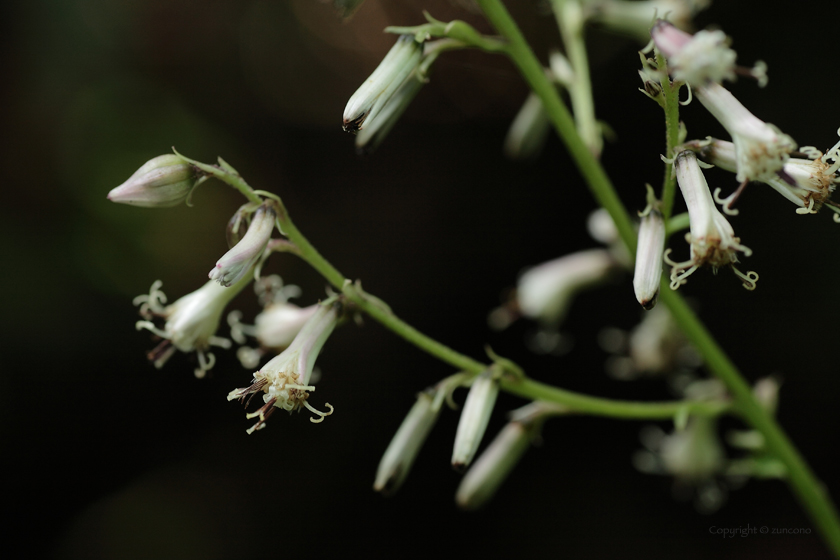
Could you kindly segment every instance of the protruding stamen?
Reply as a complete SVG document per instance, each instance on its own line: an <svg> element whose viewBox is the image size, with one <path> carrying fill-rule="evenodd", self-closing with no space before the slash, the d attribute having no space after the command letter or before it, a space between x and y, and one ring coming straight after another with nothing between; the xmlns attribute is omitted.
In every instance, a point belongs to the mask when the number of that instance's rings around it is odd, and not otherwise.
<svg viewBox="0 0 840 560"><path fill-rule="evenodd" d="M323 418L330 415L334 413L334 408L330 403L325 403L325 406L330 408L329 412L322 412L316 409L312 406L306 401L303 401L304 406L313 413L319 416L319 418L310 417L310 421L313 423L320 423L325 419Z"/></svg>
<svg viewBox="0 0 840 560"><path fill-rule="evenodd" d="M738 269L734 266L731 266L734 272L743 282L744 288L750 291L754 290L756 287L756 283L760 276L755 271L749 271L745 274Z"/></svg>

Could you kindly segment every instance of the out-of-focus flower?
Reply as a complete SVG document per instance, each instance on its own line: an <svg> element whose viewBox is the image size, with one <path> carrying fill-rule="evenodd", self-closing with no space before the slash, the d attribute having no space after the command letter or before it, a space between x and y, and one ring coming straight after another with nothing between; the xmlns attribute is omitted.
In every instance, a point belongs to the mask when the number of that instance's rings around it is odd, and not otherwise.
<svg viewBox="0 0 840 560"><path fill-rule="evenodd" d="M531 92L528 96L511 124L504 142L504 152L507 157L514 160L527 160L536 158L541 152L550 129L550 121L542 103L537 95Z"/></svg>
<svg viewBox="0 0 840 560"><path fill-rule="evenodd" d="M752 251L740 243L740 239L735 237L733 228L716 207L702 171L694 153L689 151L683 151L675 157L674 164L679 186L687 205L690 221L690 233L685 236L691 247L691 259L680 264L669 259L666 251L665 260L672 266L671 275L671 288L676 289L686 282L686 278L703 265L710 265L714 271L724 266L729 266L742 281L745 288L749 290L754 289L758 276L755 272L742 273L733 265L738 262L737 252L741 252L747 256L751 255Z"/></svg>
<svg viewBox="0 0 840 560"><path fill-rule="evenodd" d="M363 129L367 120L373 122L377 115L384 109L388 102L410 74L417 68L421 61L423 50L423 44L416 41L412 35L401 35L388 53L373 73L351 97L345 108L343 119L343 129L348 132L355 132Z"/></svg>
<svg viewBox="0 0 840 560"><path fill-rule="evenodd" d="M417 455L438 418L444 395L444 391L430 388L418 394L416 401L394 436L379 463L373 489L386 495L390 495L394 493L401 487L411 468Z"/></svg>
<svg viewBox="0 0 840 560"><path fill-rule="evenodd" d="M709 0L643 0L639 1L619 0L595 0L587 3L586 7L590 12L590 20L608 29L636 37L642 41L647 42L651 27L656 17L665 17L672 23L681 29L687 30L691 29L693 16L710 5Z"/></svg>
<svg viewBox="0 0 840 560"><path fill-rule="evenodd" d="M158 280L152 286L149 294L139 296L134 299L134 305L140 305L140 313L145 320L136 322L137 329L145 329L164 339L156 348L149 353L149 358L157 368L161 368L176 350L187 352L196 351L200 365L195 371L195 375L201 379L213 366L216 358L208 350L211 345L229 349L231 341L214 335L218 329L222 313L227 305L251 279L244 278L229 288L225 288L212 281L208 282L201 288L179 299L170 305L166 305L167 298L160 289L162 282ZM155 319L161 319L165 322L161 328L154 323Z"/></svg>
<svg viewBox="0 0 840 560"><path fill-rule="evenodd" d="M528 270L520 277L517 288L517 300L519 309L524 316L551 325L559 324L565 316L575 296L584 289L597 285L605 281L618 265L610 252L604 249L591 249L570 254L539 265Z"/></svg>
<svg viewBox="0 0 840 560"><path fill-rule="evenodd" d="M539 428L538 422L515 420L507 424L479 457L465 475L458 488L455 499L459 507L466 510L478 509L488 502L513 470L530 445Z"/></svg>
<svg viewBox="0 0 840 560"><path fill-rule="evenodd" d="M309 392L315 389L310 383L315 361L324 344L341 318L342 305L338 300L321 304L315 314L311 316L289 347L254 373L254 377L250 386L233 390L228 394L228 400L242 400L247 405L254 394L263 393L264 405L254 412L246 414L246 418L258 418L257 422L247 431L249 434L264 427L268 417L278 408L291 412L305 408L317 415L318 419L310 418L312 422L318 423L333 412L333 407L328 403L329 412L321 412L308 403Z"/></svg>
<svg viewBox="0 0 840 560"><path fill-rule="evenodd" d="M185 201L196 184L198 180L195 168L176 154L165 154L149 160L121 185L111 190L106 197L113 202L137 206L158 208L175 206Z"/></svg>
<svg viewBox="0 0 840 560"><path fill-rule="evenodd" d="M476 376L470 388L457 428L451 463L456 470L461 471L469 465L475 454L488 425L499 391L499 382L491 369L481 374Z"/></svg>

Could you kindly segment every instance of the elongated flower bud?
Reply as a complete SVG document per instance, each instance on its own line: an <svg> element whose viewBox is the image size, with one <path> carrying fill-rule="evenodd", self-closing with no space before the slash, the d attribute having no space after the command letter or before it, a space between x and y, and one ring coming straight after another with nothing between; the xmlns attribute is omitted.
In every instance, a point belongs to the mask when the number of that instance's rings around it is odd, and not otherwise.
<svg viewBox="0 0 840 560"><path fill-rule="evenodd" d="M516 160L526 160L536 158L541 152L550 129L550 123L547 112L539 98L532 91L527 98L511 124L504 142L504 153L508 158Z"/></svg>
<svg viewBox="0 0 840 560"><path fill-rule="evenodd" d="M169 207L177 205L186 200L190 192L196 183L197 177L194 167L180 157L174 154L166 154L154 158L146 163L121 185L111 190L107 196L110 201L118 203L144 207Z"/></svg>
<svg viewBox="0 0 840 560"><path fill-rule="evenodd" d="M399 37L396 43L373 73L353 95L346 105L343 118L343 129L348 132L355 132L363 129L366 121L374 119L406 79L419 64L422 56L423 44L416 41L412 35L404 35Z"/></svg>
<svg viewBox="0 0 840 560"><path fill-rule="evenodd" d="M494 377L492 371L488 370L476 377L471 387L462 412L457 429L452 458L452 464L455 469L461 471L469 465L475 454L487 427L499 390L499 383Z"/></svg>
<svg viewBox="0 0 840 560"><path fill-rule="evenodd" d="M394 436L384 454L379 464L373 489L386 495L392 495L401 487L411 468L417 455L438 418L441 406L434 389L429 389L418 394L416 401Z"/></svg>
<svg viewBox="0 0 840 560"><path fill-rule="evenodd" d="M535 429L534 423L527 423L512 421L505 426L465 475L456 493L456 502L461 509L472 510L480 508L493 497L498 489L512 471L530 445Z"/></svg>
<svg viewBox="0 0 840 560"><path fill-rule="evenodd" d="M271 237L274 227L276 215L270 203L265 203L256 210L247 232L239 242L217 261L216 266L209 272L208 277L219 282L223 286L227 287L244 277L254 266L263 254L267 244Z"/></svg>
<svg viewBox="0 0 840 560"><path fill-rule="evenodd" d="M728 46L728 39L722 31L701 31L693 35L684 32L668 22L659 19L653 27L650 34L658 50L668 58L669 71L675 80L686 82L693 87L705 86L710 82L720 82L725 79L734 80L736 76L735 69L736 53Z"/></svg>
<svg viewBox="0 0 840 560"><path fill-rule="evenodd" d="M365 126L359 130L355 140L357 152L370 154L378 147L394 126L421 89L424 82L415 70L409 75L373 119L370 114L366 120Z"/></svg>
<svg viewBox="0 0 840 560"><path fill-rule="evenodd" d="M644 309L650 309L654 307L659 291L662 269L665 234L665 224L661 214L656 208L651 208L646 215L642 217L639 231L633 284L636 297Z"/></svg>

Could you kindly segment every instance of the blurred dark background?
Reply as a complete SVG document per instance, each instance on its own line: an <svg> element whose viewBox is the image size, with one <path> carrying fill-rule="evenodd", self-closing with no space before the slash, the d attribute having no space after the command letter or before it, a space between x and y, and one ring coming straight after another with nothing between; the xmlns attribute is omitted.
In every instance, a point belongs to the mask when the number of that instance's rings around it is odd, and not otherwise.
<svg viewBox="0 0 840 560"><path fill-rule="evenodd" d="M511 163L500 156L505 131L527 91L508 60L476 52L452 53L437 61L431 80L375 155L361 158L340 126L344 104L392 45L384 26L420 24L424 7L440 20L463 18L490 33L483 19L443 0L367 1L351 21L341 24L329 5L314 1L34 0L5 5L2 27L4 82L0 107L3 135L3 261L15 275L4 278L0 427L6 483L4 541L24 544L27 558L243 558L357 554L368 558L472 555L656 558L827 558L816 530L784 483L751 481L711 517L671 498L671 479L638 474L630 463L643 423L584 418L554 420L488 508L472 515L458 511L452 500L460 478L448 465L458 414L444 413L401 492L387 500L369 489L381 454L419 390L453 372L374 323L339 329L325 346L316 401L334 403L337 413L320 425L278 413L261 432L247 437L243 409L224 397L251 378L231 354L217 353L220 361L208 379L196 380L190 358L179 354L160 372L143 359L153 341L133 328L137 313L130 301L160 278L172 300L200 286L214 262L226 249L223 226L241 201L230 188L211 182L197 190L193 206L155 211L109 204L104 195L148 159L175 147L190 157L210 162L221 154L255 186L280 193L298 225L328 259L423 331L480 360L485 344L522 364L533 376L567 388L615 398L662 399L672 396L662 381L619 382L606 377L595 337L604 325L632 328L639 316L628 278L578 299L564 327L576 343L564 358L531 355L521 342L534 325L518 324L500 335L487 329L486 316L522 268L595 244L583 228L594 203L556 137L533 164ZM698 272L682 290L697 300L702 317L751 381L776 372L784 378L778 417L830 491L836 491L838 368L831 349L836 331L831 302L840 228L828 215L802 216L770 189L752 186L731 223L754 254L745 264L762 275L756 291L748 294L730 273ZM756 115L774 123L802 144L824 149L836 142L836 75L823 59L835 51L834 37L819 26L836 20L834 2L808 3L808 10L752 0L716 3L697 19L700 27L718 23L731 37L744 65L763 58L770 66L770 84L764 91L744 79L731 88ZM662 122L660 109L637 92L638 43L594 29L589 35L598 115L616 131L617 141L606 146L602 160L630 208L642 209L644 183L661 181ZM541 56L558 41L552 18L532 2L508 2ZM325 282L294 257L275 256L268 270L303 288L305 305L323 296ZM708 528L746 525L813 529L811 535L723 539ZM695 103L683 111L692 137L723 133ZM520 400L503 395L489 430L495 432ZM247 289L234 303L251 320L258 307ZM726 191L735 185L730 174L709 174Z"/></svg>

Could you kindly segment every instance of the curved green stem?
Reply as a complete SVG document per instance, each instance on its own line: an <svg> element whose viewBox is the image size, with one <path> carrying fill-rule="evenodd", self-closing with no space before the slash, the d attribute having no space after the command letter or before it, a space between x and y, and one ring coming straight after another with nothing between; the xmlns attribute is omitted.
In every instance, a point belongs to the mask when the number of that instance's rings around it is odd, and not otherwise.
<svg viewBox="0 0 840 560"><path fill-rule="evenodd" d="M518 68L528 84L541 100L557 132L600 205L607 210L614 222L621 238L631 253L635 255L636 235L632 220L617 195L609 178L598 161L580 137L570 113L562 101L556 88L547 77L542 66L503 5L497 0L477 0L491 24L509 41L507 52L513 62Z"/></svg>

